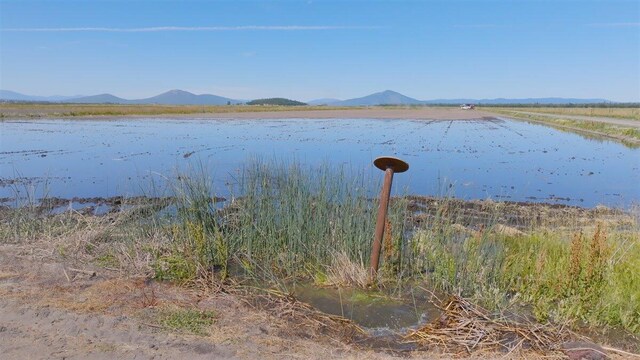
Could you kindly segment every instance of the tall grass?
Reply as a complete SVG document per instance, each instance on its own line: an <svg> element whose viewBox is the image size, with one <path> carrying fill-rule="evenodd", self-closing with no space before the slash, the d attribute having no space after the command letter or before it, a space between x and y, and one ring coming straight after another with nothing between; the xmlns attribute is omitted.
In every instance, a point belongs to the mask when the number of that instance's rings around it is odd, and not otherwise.
<svg viewBox="0 0 640 360"><path fill-rule="evenodd" d="M178 219L174 236L182 248L180 252L188 257L198 253L196 262L202 264L199 268L206 268L205 263L223 270L225 276L230 262L252 272L258 269L271 271L282 277L297 276L311 276L322 279L334 262L336 254L344 254L354 263L364 267L369 257L378 202L369 181L365 181L362 175L353 175L345 168L326 166L315 168L306 168L296 163L265 162L256 160L245 167L235 190L237 194L224 209L215 208L211 199L215 197L209 186L197 179L181 182L178 190L177 213ZM389 219L394 235L388 235L390 247L396 255L387 257L386 268L391 269L398 266L404 229L405 207L400 200L391 207Z"/></svg>
<svg viewBox="0 0 640 360"><path fill-rule="evenodd" d="M490 228L467 235L447 229L423 230L414 237L414 245L420 249L417 254L425 271L425 279L431 286L468 297L494 308L512 305L525 305L531 308L535 316L540 320L570 321L595 325L620 326L638 334L640 330L640 236L636 228L629 231L608 231L599 225L584 232L559 232L538 230L527 234L511 236L493 232Z"/></svg>

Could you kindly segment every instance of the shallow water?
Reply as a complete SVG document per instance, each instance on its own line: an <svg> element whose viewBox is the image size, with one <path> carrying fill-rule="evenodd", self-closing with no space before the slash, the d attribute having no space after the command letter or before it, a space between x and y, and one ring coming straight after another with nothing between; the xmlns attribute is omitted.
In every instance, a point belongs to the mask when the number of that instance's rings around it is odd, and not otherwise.
<svg viewBox="0 0 640 360"><path fill-rule="evenodd" d="M310 304L319 310L329 314L337 315L352 320L357 324L370 330L375 334L382 335L388 330L397 331L404 329L415 328L437 318L442 313L439 309L424 299L423 293L419 298L407 299L391 299L380 294L371 293L356 289L320 288L309 285L296 287L294 293L297 299Z"/></svg>
<svg viewBox="0 0 640 360"><path fill-rule="evenodd" d="M163 195L166 179L175 177L176 172L203 167L213 175L220 195L225 196L244 164L253 156L280 160L295 159L306 166L323 163L343 164L357 172L364 172L378 183L382 173L371 165L374 158L383 155L398 156L411 164L410 170L394 178L394 192L427 195L452 195L465 199L485 199L546 202L585 206L601 204L625 207L640 199L640 149L631 149L613 141L592 139L540 125L504 119L459 121L340 119L230 120L190 119L171 120L165 119L77 120L0 121L0 199L18 196L105 197L120 195Z"/></svg>

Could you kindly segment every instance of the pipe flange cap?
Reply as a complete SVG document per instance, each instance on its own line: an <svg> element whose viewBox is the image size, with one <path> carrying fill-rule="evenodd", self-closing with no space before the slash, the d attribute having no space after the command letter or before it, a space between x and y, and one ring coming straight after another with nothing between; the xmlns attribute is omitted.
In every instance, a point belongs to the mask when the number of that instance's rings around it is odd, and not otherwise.
<svg viewBox="0 0 640 360"><path fill-rule="evenodd" d="M409 168L409 164L402 160L394 157L379 157L374 160L373 164L378 168L385 171L389 168L393 169L395 173L401 173L407 171Z"/></svg>

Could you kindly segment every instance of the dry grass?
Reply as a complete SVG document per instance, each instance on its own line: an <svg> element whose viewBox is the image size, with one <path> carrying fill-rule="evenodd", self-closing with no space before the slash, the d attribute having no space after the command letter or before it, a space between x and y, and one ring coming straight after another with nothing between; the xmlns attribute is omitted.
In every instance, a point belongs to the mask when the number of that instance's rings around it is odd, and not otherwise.
<svg viewBox="0 0 640 360"><path fill-rule="evenodd" d="M53 117L100 116L154 115L209 114L239 113L252 112L276 111L281 112L307 110L333 110L348 109L344 107L310 106L301 107L297 106L258 106L236 105L225 106L215 105L133 105L109 104L44 104L0 103L0 118L30 118Z"/></svg>
<svg viewBox="0 0 640 360"><path fill-rule="evenodd" d="M508 354L526 351L533 351L548 358L550 356L561 358L562 354L558 351L560 345L576 335L565 329L534 323L521 323L509 320L499 313L497 316L482 308L473 304L458 296L453 296L441 306L442 314L440 318L406 335L406 340L415 341L421 344L445 348L449 352L457 354L471 354L472 352L485 350L507 352Z"/></svg>
<svg viewBox="0 0 640 360"><path fill-rule="evenodd" d="M325 285L334 286L343 286L350 287L365 288L368 286L369 278L369 273L367 267L361 262L354 262L345 253L336 253L333 260L333 264L327 268L326 275Z"/></svg>
<svg viewBox="0 0 640 360"><path fill-rule="evenodd" d="M289 335L297 335L306 334L306 336L312 336L325 335L336 340L349 342L356 338L364 337L368 336L365 330L350 320L340 316L327 314L318 310L306 303L298 301L291 295L275 290L248 288L240 289L246 303L258 309L268 311L275 319L273 320L280 323L280 328L285 332L289 330Z"/></svg>
<svg viewBox="0 0 640 360"><path fill-rule="evenodd" d="M505 107L500 109L519 111L563 115L579 116L604 117L640 120L640 108L636 107L622 108L617 108L609 107L605 108L591 107L521 107L513 108Z"/></svg>

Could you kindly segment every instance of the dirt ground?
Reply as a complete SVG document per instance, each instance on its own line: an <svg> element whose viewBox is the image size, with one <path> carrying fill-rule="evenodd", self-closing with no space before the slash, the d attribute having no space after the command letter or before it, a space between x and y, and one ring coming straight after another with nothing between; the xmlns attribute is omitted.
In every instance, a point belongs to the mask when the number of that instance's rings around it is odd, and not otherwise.
<svg viewBox="0 0 640 360"><path fill-rule="evenodd" d="M199 359L394 359L398 358L441 359L450 357L434 352L389 353L380 349L374 350L349 344L332 333L322 334L317 327L291 323L280 314L251 306L239 296L219 291L181 287L140 278L125 278L112 275L108 269L75 268L63 261L56 261L54 255L48 250L13 244L0 245L0 347L3 359L174 359L178 358ZM215 319L204 335L193 335L165 328L155 320L160 310L177 308L210 309L215 315ZM503 358L505 354L479 354L471 358Z"/></svg>
<svg viewBox="0 0 640 360"><path fill-rule="evenodd" d="M292 322L282 313L257 308L238 295L209 288L186 288L138 277L128 278L111 274L108 268L93 268L58 260L51 250L31 246L5 244L0 246L0 347L3 359L174 359L178 358L199 359L445 359L453 358L436 351L390 352L378 347L374 349L350 343L333 332L318 331L322 326L308 322ZM195 335L164 327L156 318L163 309L187 308L210 311L215 314L213 324L207 327L205 334ZM535 359L538 355L476 353L468 359Z"/></svg>
<svg viewBox="0 0 640 360"><path fill-rule="evenodd" d="M513 354L480 352L458 356L445 355L435 348L406 352L391 351L378 346L373 348L348 341L336 331L322 331L322 325L314 324L314 320L292 321L291 309L279 312L251 305L240 295L207 287L183 287L139 277L125 277L117 275L107 268L94 268L58 258L54 251L45 247L5 244L0 246L0 347L3 359L174 359L178 358L199 359L420 359L537 359L540 355L535 353ZM157 321L157 316L167 309L195 309L214 313L214 321L203 334L195 335L174 329L167 328ZM564 358L555 353L545 357L551 359ZM624 358L611 353L612 359Z"/></svg>
<svg viewBox="0 0 640 360"><path fill-rule="evenodd" d="M236 296L220 292L181 288L140 278L122 278L111 276L108 270L100 269L92 276L91 271L84 273L61 262L52 261L51 254L15 245L1 245L0 250L0 347L3 359L173 359L179 358L200 359L270 359L293 358L325 359L329 358L378 359L389 359L393 356L366 350L359 350L338 340L297 329L294 337L285 323L267 312L253 308ZM184 334L164 328L153 320L159 308L188 307L211 310L216 314L214 323L203 336Z"/></svg>

